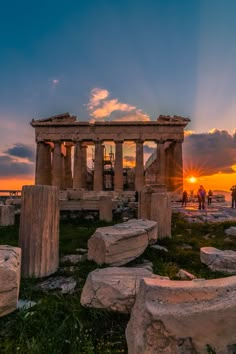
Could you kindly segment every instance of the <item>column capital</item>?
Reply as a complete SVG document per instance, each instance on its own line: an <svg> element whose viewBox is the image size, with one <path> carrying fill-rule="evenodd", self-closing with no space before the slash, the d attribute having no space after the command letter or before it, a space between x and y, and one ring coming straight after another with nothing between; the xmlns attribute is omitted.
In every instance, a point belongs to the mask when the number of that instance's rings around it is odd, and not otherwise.
<svg viewBox="0 0 236 354"><path fill-rule="evenodd" d="M135 140L135 143L138 144L143 144L144 142L144 140L140 139Z"/></svg>
<svg viewBox="0 0 236 354"><path fill-rule="evenodd" d="M124 142L124 140L119 139L115 139L114 142L116 144L120 143L123 144Z"/></svg>
<svg viewBox="0 0 236 354"><path fill-rule="evenodd" d="M156 144L163 144L168 140L162 139L159 139L155 140Z"/></svg>

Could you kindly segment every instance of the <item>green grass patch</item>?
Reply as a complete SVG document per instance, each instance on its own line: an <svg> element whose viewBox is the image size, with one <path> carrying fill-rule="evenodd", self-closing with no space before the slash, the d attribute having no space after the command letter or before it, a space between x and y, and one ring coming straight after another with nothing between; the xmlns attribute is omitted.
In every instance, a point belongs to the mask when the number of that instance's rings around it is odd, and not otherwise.
<svg viewBox="0 0 236 354"><path fill-rule="evenodd" d="M83 353L99 354L110 353L128 353L125 338L125 330L129 316L100 310L83 308L80 304L80 297L83 286L89 272L99 267L93 262L86 261L76 266L73 273L68 272L69 276L73 276L77 281L76 292L72 295L61 295L55 292L47 294L38 289L37 284L42 280L36 279L21 280L20 298L34 301L38 304L28 310L17 311L0 319L0 354L23 353L47 353L51 354L68 353L76 354ZM160 240L158 244L168 248L167 252L148 247L142 256L137 259L132 263L137 264L146 259L153 263L154 273L176 279L178 271L182 268L192 273L197 277L209 279L221 277L225 274L210 271L207 266L201 263L199 253L201 247L210 246L222 249L236 250L236 238L225 235L224 230L232 225L236 226L234 222L227 222L216 224L201 223L197 224L191 224L185 221L180 214L174 214L172 222L172 238ZM80 223L76 222L61 222L60 227L60 256L76 253L76 249L87 248L87 241L97 228L109 225L97 221ZM0 227L0 244L18 245L18 233L19 225L5 227ZM60 268L55 275L67 274Z"/></svg>

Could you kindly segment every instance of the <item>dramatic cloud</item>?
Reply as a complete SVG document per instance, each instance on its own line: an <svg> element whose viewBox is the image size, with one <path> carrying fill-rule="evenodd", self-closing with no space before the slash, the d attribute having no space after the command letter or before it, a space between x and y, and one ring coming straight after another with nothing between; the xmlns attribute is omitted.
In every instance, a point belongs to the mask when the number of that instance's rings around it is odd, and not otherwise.
<svg viewBox="0 0 236 354"><path fill-rule="evenodd" d="M231 173L235 170L232 166L236 164L236 146L235 133L232 137L226 130L222 130L212 129L209 133L197 134L192 134L185 136L185 140L183 146L185 171L189 172L191 171L203 175L209 175L214 174L219 172L226 173Z"/></svg>
<svg viewBox="0 0 236 354"><path fill-rule="evenodd" d="M34 172L34 164L31 164L23 162L16 162L12 157L5 155L1 156L0 157L0 168L1 174L0 172L0 177L4 177L23 176L32 175Z"/></svg>
<svg viewBox="0 0 236 354"><path fill-rule="evenodd" d="M5 154L16 157L25 158L29 160L30 161L35 161L35 150L30 146L18 143L4 152Z"/></svg>
<svg viewBox="0 0 236 354"><path fill-rule="evenodd" d="M102 121L109 117L109 120L124 121L131 121L135 120L144 121L149 121L150 117L135 106L125 103L119 102L119 99L108 99L109 93L107 90L98 88L96 88L91 91L90 100L87 106L90 114L93 118L92 122L93 121L100 120Z"/></svg>

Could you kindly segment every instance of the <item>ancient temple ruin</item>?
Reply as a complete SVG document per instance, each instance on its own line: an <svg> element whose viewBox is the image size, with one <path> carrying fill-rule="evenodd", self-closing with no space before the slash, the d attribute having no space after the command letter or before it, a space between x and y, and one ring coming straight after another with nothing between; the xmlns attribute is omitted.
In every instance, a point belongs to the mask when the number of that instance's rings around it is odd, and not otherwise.
<svg viewBox="0 0 236 354"><path fill-rule="evenodd" d="M32 120L31 124L35 131L37 150L35 184L58 186L61 189L73 188L78 189L88 189L87 148L91 143L94 147L94 167L92 173L92 189L98 192L104 190L104 143L113 141L115 145L114 172L114 191L122 192L124 188L123 143L129 141L135 142L136 150L134 177L134 190L140 191L146 183L166 184L168 191L182 191L183 177L182 145L184 138L184 129L190 120L179 116L159 116L157 120L145 122L135 121L119 121L93 122L77 121L75 116L71 116L68 112L60 115L53 116L46 119ZM156 142L156 151L148 165L144 166L143 149L144 142Z"/></svg>

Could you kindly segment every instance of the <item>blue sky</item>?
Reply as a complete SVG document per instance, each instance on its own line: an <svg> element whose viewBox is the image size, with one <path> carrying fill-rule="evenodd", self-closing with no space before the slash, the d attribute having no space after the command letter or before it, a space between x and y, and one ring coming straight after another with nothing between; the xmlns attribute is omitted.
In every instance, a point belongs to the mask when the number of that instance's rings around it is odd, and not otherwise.
<svg viewBox="0 0 236 354"><path fill-rule="evenodd" d="M201 134L215 128L227 130L231 135L236 127L235 121L236 105L236 20L236 0L85 0L68 1L63 0L19 1L13 0L1 4L0 25L0 152L9 149L17 143L34 144L34 133L28 122L33 118L46 117L68 111L78 116L79 120L102 119L115 119L123 116L154 119L161 114L174 114L190 117L191 121L187 128ZM99 105L93 105L94 101L99 95ZM94 113L100 106L99 117Z"/></svg>

